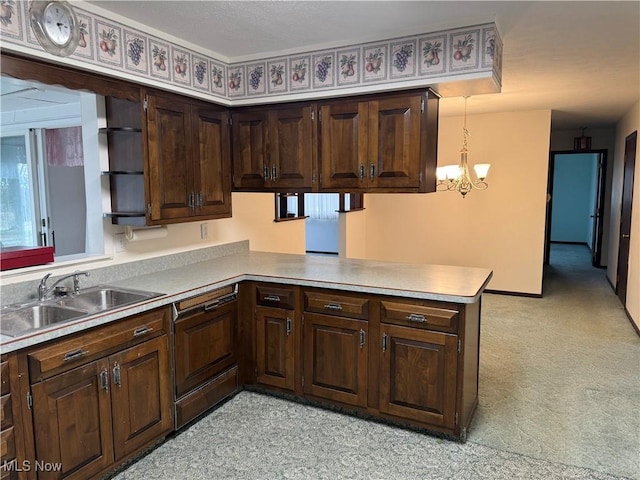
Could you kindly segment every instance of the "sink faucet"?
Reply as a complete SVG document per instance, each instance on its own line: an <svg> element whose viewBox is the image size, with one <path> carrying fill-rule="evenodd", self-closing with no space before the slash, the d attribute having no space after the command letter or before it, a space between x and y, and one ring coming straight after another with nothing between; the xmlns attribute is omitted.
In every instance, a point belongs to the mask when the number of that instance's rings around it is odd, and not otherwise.
<svg viewBox="0 0 640 480"><path fill-rule="evenodd" d="M88 277L91 273L84 271L76 271L58 279L54 284L47 288L46 281L51 277L51 273L46 274L41 280L38 286L38 297L40 301L44 301L47 297L59 283L69 278L73 277L73 293L75 294L79 293L80 289L79 284L79 278L81 274Z"/></svg>

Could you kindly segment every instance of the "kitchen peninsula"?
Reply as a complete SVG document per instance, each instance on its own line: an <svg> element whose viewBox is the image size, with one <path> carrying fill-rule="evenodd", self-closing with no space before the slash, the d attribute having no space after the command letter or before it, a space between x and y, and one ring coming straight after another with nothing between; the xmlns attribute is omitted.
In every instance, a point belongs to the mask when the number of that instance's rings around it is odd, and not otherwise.
<svg viewBox="0 0 640 480"><path fill-rule="evenodd" d="M65 470L78 472L78 478L93 478L138 455L143 449L193 421L212 406L243 387L445 435L464 440L477 403L481 296L493 273L489 269L451 266L406 264L328 257L255 252L247 250L109 282L109 286L158 292L164 294L132 306L55 325L16 338L2 337L3 394L10 391L12 419L11 436L16 460L60 462ZM87 422L79 431L90 425L109 435L71 453L48 446L63 440L65 428L78 421ZM63 396L89 408L83 421L60 410L53 421L49 412L60 407ZM129 402L129 417L121 419L122 402ZM195 313L183 320L178 313L182 307ZM196 310L197 299L202 299L202 308Z"/></svg>

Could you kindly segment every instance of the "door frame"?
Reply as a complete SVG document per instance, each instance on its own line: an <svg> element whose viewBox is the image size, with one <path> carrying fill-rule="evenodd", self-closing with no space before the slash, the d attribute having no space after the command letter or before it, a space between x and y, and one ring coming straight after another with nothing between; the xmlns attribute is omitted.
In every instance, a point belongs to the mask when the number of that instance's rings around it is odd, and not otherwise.
<svg viewBox="0 0 640 480"><path fill-rule="evenodd" d="M626 306L628 271L628 264L630 245L631 222L635 166L636 161L637 139L637 130L629 134L625 139L625 145L623 169L623 180L622 187L618 250L615 291L623 306Z"/></svg>
<svg viewBox="0 0 640 480"><path fill-rule="evenodd" d="M550 259L551 229L551 223L553 207L553 183L556 155L587 154L594 154L599 155L598 162L598 178L596 194L596 206L597 212L594 213L596 217L594 224L593 239L592 264L595 267L601 267L602 248L604 232L604 221L603 217L607 177L607 167L608 149L592 149L590 150L554 150L549 152L549 160L547 190L547 199L545 225L545 234L544 265L549 265Z"/></svg>

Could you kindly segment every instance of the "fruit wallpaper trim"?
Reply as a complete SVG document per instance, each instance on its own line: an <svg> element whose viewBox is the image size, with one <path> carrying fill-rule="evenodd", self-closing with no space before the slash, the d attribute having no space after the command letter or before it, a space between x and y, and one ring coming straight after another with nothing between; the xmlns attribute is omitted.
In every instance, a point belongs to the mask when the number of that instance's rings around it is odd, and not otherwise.
<svg viewBox="0 0 640 480"><path fill-rule="evenodd" d="M80 45L69 58L60 58L47 54L37 43L28 19L29 0L0 0L0 44L3 50L27 54L90 70L103 72L106 67L110 76L137 80L143 83L148 80L169 90L188 91L199 97L230 105L268 102L273 97L313 98L315 92L353 89L378 85L382 88L425 85L488 78L494 80L496 92L500 91L502 72L502 42L495 24L491 23L334 48L227 64L210 56L144 32L144 26L137 24L126 25L80 8L78 3L73 3L81 30Z"/></svg>

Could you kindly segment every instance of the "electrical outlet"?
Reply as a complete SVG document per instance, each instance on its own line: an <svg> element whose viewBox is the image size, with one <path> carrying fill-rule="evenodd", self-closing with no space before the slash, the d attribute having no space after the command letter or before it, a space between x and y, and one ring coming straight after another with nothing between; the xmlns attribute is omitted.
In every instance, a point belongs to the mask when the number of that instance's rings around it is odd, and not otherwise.
<svg viewBox="0 0 640 480"><path fill-rule="evenodd" d="M206 223L201 223L200 227L201 239L207 239L208 237L208 223L204 222Z"/></svg>
<svg viewBox="0 0 640 480"><path fill-rule="evenodd" d="M123 233L117 233L119 234L115 234L115 249L116 253L126 251L126 241L125 234Z"/></svg>

